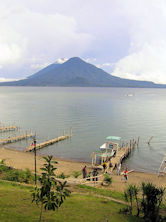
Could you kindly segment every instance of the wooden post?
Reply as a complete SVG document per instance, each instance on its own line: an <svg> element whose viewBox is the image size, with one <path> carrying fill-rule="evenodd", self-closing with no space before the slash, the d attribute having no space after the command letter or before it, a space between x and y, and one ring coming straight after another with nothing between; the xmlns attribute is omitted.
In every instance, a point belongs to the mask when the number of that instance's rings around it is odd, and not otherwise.
<svg viewBox="0 0 166 222"><path fill-rule="evenodd" d="M153 138L153 136L151 136L148 142L148 145L150 145L150 143Z"/></svg>
<svg viewBox="0 0 166 222"><path fill-rule="evenodd" d="M72 136L72 126L70 129L70 136Z"/></svg>
<svg viewBox="0 0 166 222"><path fill-rule="evenodd" d="M139 135L137 142L137 147L139 144L140 136Z"/></svg>
<svg viewBox="0 0 166 222"><path fill-rule="evenodd" d="M96 164L96 153L95 155L95 166Z"/></svg>
<svg viewBox="0 0 166 222"><path fill-rule="evenodd" d="M35 167L35 187L37 184L37 180L36 167L36 135L34 138L34 153Z"/></svg>

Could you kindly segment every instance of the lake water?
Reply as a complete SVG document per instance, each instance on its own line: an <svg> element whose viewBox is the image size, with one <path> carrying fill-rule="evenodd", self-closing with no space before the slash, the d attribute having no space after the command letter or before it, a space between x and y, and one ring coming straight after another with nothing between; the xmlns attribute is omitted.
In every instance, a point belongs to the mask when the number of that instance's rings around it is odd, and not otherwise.
<svg viewBox="0 0 166 222"><path fill-rule="evenodd" d="M125 161L125 165L132 169L143 171L156 172L158 169L165 153L166 147L166 93L166 89L146 89L124 88L81 88L77 87L73 88L51 87L0 87L0 121L6 125L14 123L18 126L27 130L31 129L37 132L37 138L38 142L44 141L47 137L50 139L62 135L64 128L67 132L72 126L74 136L70 139L66 140L45 148L39 151L42 154L51 154L58 157L72 159L80 161L90 161L90 153L98 149L105 142L105 138L110 135L118 136L122 137L122 141L127 142L133 138L137 139L140 135L140 140L139 147L136 146L129 158ZM29 140L10 144L11 148L22 150L31 144L32 139ZM15 131L8 133L0 133L0 138L15 135ZM154 136L150 146L147 145L147 142L151 136Z"/></svg>

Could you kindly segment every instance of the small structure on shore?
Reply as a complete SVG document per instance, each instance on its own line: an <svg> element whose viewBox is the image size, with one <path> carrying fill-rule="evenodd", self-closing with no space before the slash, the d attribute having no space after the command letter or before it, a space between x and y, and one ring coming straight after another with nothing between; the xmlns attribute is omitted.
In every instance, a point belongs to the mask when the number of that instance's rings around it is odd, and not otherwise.
<svg viewBox="0 0 166 222"><path fill-rule="evenodd" d="M111 173L112 171L112 170L122 162L129 154L136 144L138 145L139 142L134 141L136 140L130 140L130 144L124 144L124 142L121 146L121 137L112 136L108 136L106 139L106 142L100 147L100 151L94 152L91 155L92 163L92 167L96 167L97 165L97 157L99 157L99 163L98 168L101 168L102 170L102 166L104 162L107 162L108 168L110 168ZM139 141L139 139L137 140Z"/></svg>
<svg viewBox="0 0 166 222"><path fill-rule="evenodd" d="M121 137L112 136L108 136L107 138L106 136L106 142L101 146L100 147L100 151L96 151L91 154L92 162L92 166L95 166L97 163L97 158L99 158L100 164L101 166L104 162L108 162L112 157L116 155L116 153L120 148Z"/></svg>
<svg viewBox="0 0 166 222"><path fill-rule="evenodd" d="M106 138L106 142L101 146L100 147L101 150L105 150L103 149L107 150L111 149L112 150L116 150L116 151L120 148L121 144L120 145L121 141L121 137L113 136L109 136L107 137Z"/></svg>

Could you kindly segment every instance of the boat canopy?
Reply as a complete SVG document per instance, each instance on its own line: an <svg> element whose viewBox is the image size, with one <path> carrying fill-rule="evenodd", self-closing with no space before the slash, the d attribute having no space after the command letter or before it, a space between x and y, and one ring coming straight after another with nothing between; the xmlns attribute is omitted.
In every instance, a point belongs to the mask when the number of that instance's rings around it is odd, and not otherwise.
<svg viewBox="0 0 166 222"><path fill-rule="evenodd" d="M106 140L116 140L120 141L121 139L121 137L113 136L110 136L106 137Z"/></svg>
<svg viewBox="0 0 166 222"><path fill-rule="evenodd" d="M101 147L100 145L100 149L107 149L106 143L104 143Z"/></svg>

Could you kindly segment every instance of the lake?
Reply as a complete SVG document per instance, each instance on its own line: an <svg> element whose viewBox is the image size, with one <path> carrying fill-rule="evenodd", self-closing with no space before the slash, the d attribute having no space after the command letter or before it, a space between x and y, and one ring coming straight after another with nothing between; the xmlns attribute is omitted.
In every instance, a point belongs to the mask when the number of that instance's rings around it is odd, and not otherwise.
<svg viewBox="0 0 166 222"><path fill-rule="evenodd" d="M122 141L129 142L131 138L137 139L140 135L140 141L139 146L135 148L124 164L131 169L142 171L153 172L157 171L164 156L166 148L166 116L165 112L166 108L166 89L113 88L89 88L73 87L69 88L57 87L0 87L0 121L6 125L15 123L18 126L26 130L32 130L37 132L37 142L61 136L64 129L67 133L72 126L74 136L72 138L44 148L38 152L42 154L51 154L58 157L82 161L91 161L90 156L91 152L98 150L100 146L104 143L107 136L113 135L122 137ZM11 144L6 146L15 149L22 150L31 144L32 139ZM7 133L0 133L0 138L16 135L15 131ZM151 136L154 136L149 147L147 142Z"/></svg>

